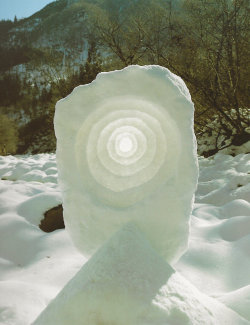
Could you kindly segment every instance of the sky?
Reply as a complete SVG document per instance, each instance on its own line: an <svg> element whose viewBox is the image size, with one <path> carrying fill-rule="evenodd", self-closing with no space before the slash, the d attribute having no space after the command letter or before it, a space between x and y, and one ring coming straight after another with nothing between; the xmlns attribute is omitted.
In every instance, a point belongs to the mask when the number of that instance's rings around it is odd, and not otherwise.
<svg viewBox="0 0 250 325"><path fill-rule="evenodd" d="M0 0L0 20L3 19L9 19L13 20L15 16L16 15L18 19L28 17L41 9L46 5L51 2L53 2L53 0Z"/></svg>

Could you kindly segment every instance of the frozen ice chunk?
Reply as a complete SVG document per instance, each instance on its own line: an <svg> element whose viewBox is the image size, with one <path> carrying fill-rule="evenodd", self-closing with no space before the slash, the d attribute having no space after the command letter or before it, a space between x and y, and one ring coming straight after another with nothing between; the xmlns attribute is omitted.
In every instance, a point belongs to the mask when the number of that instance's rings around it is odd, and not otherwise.
<svg viewBox="0 0 250 325"><path fill-rule="evenodd" d="M57 139L57 160L59 172L59 181L63 191L63 200L65 223L75 244L86 256L90 256L116 231L124 224L132 220L145 234L155 249L169 262L176 261L187 247L189 217L191 210L194 192L196 188L198 172L196 154L196 144L193 128L193 105L187 88L182 80L168 70L159 66L130 66L122 70L99 74L91 84L77 87L69 96L56 104L55 127Z"/></svg>
<svg viewBox="0 0 250 325"><path fill-rule="evenodd" d="M100 248L41 314L33 325L52 325L56 324L65 325L72 324L76 325L81 324L94 325L101 324L112 325L161 325L172 324L191 325L243 325L249 323L219 302L203 294L174 270L152 247L137 227L131 223L124 226Z"/></svg>

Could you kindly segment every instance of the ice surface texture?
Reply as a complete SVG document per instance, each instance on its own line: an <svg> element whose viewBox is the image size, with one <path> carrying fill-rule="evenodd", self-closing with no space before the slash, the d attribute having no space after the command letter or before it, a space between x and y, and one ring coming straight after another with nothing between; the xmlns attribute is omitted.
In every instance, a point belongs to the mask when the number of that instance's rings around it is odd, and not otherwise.
<svg viewBox="0 0 250 325"><path fill-rule="evenodd" d="M193 104L187 88L182 80L168 70L159 66L131 66L122 70L99 74L91 84L77 87L69 96L57 103L55 118L55 128L57 139L57 160L59 172L59 181L63 191L64 214L66 227L76 245L86 256L90 256L116 231L124 224L132 220L146 236L156 250L169 262L175 261L186 250L188 235L188 225L198 173L196 154L196 144L193 128Z"/></svg>

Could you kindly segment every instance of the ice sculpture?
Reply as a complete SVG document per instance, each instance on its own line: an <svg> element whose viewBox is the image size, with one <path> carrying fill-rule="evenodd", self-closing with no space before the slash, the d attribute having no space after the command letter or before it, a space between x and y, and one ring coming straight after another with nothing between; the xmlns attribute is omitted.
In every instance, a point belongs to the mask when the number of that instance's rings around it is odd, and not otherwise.
<svg viewBox="0 0 250 325"><path fill-rule="evenodd" d="M87 262L39 316L33 325L75 324L94 325L153 325L180 324L184 325L247 324L241 317L214 299L204 295L174 270L169 263L173 263L186 248L188 235L188 222L197 181L197 168L195 139L193 131L193 106L187 89L183 81L168 70L157 66L140 67L131 66L123 70L100 74L95 81L88 85L76 88L71 95L57 104L55 122L57 141L57 158L60 182L63 190L63 199L65 222L73 240L85 255L91 256Z"/></svg>
<svg viewBox="0 0 250 325"><path fill-rule="evenodd" d="M170 263L176 261L186 248L188 236L188 226L194 192L196 187L198 170L196 156L196 144L193 129L193 105L187 88L182 80L168 70L159 66L130 66L122 70L99 74L91 84L77 87L69 96L57 103L55 118L55 128L57 139L57 160L60 184L63 190L63 200L65 224L75 244L86 256L90 256L115 232L131 220L144 233L156 251Z"/></svg>

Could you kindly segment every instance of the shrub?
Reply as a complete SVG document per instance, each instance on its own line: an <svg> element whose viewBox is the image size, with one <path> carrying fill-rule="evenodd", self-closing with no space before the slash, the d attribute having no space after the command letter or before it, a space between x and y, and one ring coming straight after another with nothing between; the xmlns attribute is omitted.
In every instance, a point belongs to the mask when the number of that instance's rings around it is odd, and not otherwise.
<svg viewBox="0 0 250 325"><path fill-rule="evenodd" d="M18 143L18 132L14 121L10 119L7 115L1 114L0 115L0 153L1 155L14 154L16 153L16 151Z"/></svg>

